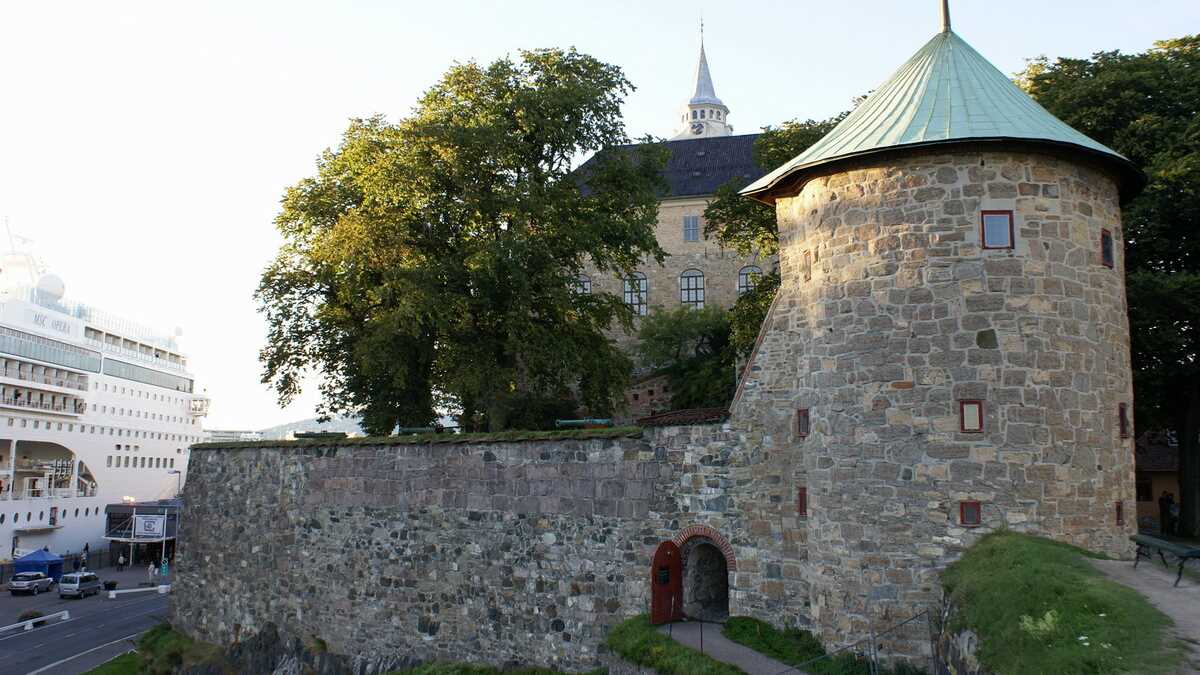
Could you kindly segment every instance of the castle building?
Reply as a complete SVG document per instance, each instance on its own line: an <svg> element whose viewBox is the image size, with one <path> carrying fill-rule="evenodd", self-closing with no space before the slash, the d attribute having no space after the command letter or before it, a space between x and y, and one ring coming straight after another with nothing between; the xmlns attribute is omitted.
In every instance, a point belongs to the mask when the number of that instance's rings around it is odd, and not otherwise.
<svg viewBox="0 0 1200 675"><path fill-rule="evenodd" d="M628 279L589 270L580 278L579 287L583 292L607 292L622 297L638 318L656 309L669 310L682 305L694 308L716 306L730 309L739 295L752 288L762 274L773 271L776 259L741 255L705 237L705 221L703 213L719 187L735 180L741 187L765 174L753 159L753 146L758 134L735 135L729 120L730 110L716 93L702 39L692 93L680 112L674 136L664 143L670 154L662 175L668 188L659 203L656 239L668 256L662 264L647 258ZM665 378L640 378L626 394L627 407L633 419L660 412L670 407L670 392L664 390ZM627 347L633 345L633 336L617 331L612 336Z"/></svg>
<svg viewBox="0 0 1200 675"><path fill-rule="evenodd" d="M752 150L757 134L735 135L728 119L730 109L716 96L704 48L702 43L695 78L693 94L683 107L675 136L665 143L670 154L662 175L668 187L660 202L656 230L657 240L668 256L662 265L647 259L628 279L588 271L580 280L580 288L586 292L605 291L621 296L637 316L644 316L654 309L670 309L682 305L697 308L708 306L731 307L741 293L753 287L758 275L771 271L773 261L753 256L741 256L706 238L703 212L719 187L735 179L745 185L765 174L754 162Z"/></svg>

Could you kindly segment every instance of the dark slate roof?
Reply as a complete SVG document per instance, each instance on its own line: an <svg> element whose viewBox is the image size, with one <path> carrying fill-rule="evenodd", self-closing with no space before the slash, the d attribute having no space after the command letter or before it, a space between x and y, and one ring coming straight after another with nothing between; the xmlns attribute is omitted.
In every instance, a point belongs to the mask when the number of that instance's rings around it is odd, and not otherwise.
<svg viewBox="0 0 1200 675"><path fill-rule="evenodd" d="M697 408L672 411L637 419L637 425L644 427L673 426L720 423L729 417L729 412L727 408Z"/></svg>
<svg viewBox="0 0 1200 675"><path fill-rule="evenodd" d="M668 186L668 193L664 197L686 197L712 195L722 185L737 177L740 188L764 175L765 171L756 165L753 158L753 145L758 133L732 136L667 141L663 142L672 153L663 174ZM586 174L591 158L578 169L581 174ZM635 146L620 146L626 150Z"/></svg>
<svg viewBox="0 0 1200 675"><path fill-rule="evenodd" d="M1136 452L1135 457L1136 471L1141 472L1174 472L1179 470L1179 449L1171 432L1156 430L1146 432L1137 438L1135 448Z"/></svg>

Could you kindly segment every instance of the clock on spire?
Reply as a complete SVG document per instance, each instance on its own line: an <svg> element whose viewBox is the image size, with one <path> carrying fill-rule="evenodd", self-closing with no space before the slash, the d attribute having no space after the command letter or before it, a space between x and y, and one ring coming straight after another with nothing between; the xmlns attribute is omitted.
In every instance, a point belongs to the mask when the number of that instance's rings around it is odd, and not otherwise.
<svg viewBox="0 0 1200 675"><path fill-rule="evenodd" d="M700 51L692 95L681 111L677 133L672 140L732 135L733 129L727 119L729 110L716 95L705 52L703 20L701 20L701 32Z"/></svg>

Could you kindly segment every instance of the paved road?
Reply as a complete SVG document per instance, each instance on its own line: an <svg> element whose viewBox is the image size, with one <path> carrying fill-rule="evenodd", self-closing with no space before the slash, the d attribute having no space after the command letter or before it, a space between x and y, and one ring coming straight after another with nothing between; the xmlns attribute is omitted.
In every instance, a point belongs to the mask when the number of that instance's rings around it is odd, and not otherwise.
<svg viewBox="0 0 1200 675"><path fill-rule="evenodd" d="M16 621L19 614L28 609L36 609L46 615L65 610L70 612L70 620L52 620L45 626L28 631L10 631L0 634L0 675L78 675L131 648L131 639L166 619L168 596L151 593L120 595L114 600L108 600L105 594L82 599L60 599L55 591L32 596L12 596L7 593L0 594L0 625L7 625ZM120 588L134 588L147 577L144 570L116 573L111 570L98 570L102 579L118 579Z"/></svg>

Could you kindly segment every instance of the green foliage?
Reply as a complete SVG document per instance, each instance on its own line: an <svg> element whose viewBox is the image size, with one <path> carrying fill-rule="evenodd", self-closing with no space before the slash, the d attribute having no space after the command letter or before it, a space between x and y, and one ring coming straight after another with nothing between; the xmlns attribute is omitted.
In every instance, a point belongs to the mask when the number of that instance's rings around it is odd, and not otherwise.
<svg viewBox="0 0 1200 675"><path fill-rule="evenodd" d="M660 144L645 143L628 152L606 150L627 142L619 106L632 87L619 69L572 50L523 51L520 59L455 65L421 99L413 115L392 125L381 118L353 121L337 149L323 153L315 175L287 190L276 224L286 242L264 273L256 295L270 331L262 353L263 377L285 403L295 397L308 373L321 374L322 414L362 415L369 434L389 433L394 426L427 426L439 406L459 408L466 429L502 430L520 424L543 426L545 419L513 416L523 402L560 396L571 389L591 415L606 415L626 384L630 362L602 333L615 322L629 325L631 314L620 298L602 293L584 295L574 292L577 277L588 262L603 271L626 273L646 258L663 260L654 233L666 151ZM597 152L585 176L572 173L572 161L588 152Z"/></svg>
<svg viewBox="0 0 1200 675"><path fill-rule="evenodd" d="M756 343L762 324L765 320L780 284L780 275L777 270L759 278L755 286L749 291L739 296L731 312L731 344L735 352L740 357L748 359Z"/></svg>
<svg viewBox="0 0 1200 675"><path fill-rule="evenodd" d="M740 669L715 660L708 656L681 644L658 632L646 615L639 615L617 625L607 634L606 643L610 649L627 661L651 668L662 675L737 675L743 673Z"/></svg>
<svg viewBox="0 0 1200 675"><path fill-rule="evenodd" d="M22 622L43 617L43 613L37 610L30 609L24 611L18 616L17 621ZM44 624L44 621L34 625Z"/></svg>
<svg viewBox="0 0 1200 675"><path fill-rule="evenodd" d="M979 659L992 671L1006 674L1062 672L1062 673L1172 672L1181 655L1167 639L1170 620L1134 590L1106 579L1086 561L1087 553L1075 547L1036 537L1004 531L987 535L942 573L943 584L958 611L950 630L973 629L980 637Z"/></svg>
<svg viewBox="0 0 1200 675"><path fill-rule="evenodd" d="M667 374L670 378L672 394L672 407L676 409L727 406L732 397L734 382L733 351L730 344L730 313L718 307L707 307L699 310L681 306L671 310L656 310L643 320L638 333L638 351L641 364L646 368Z"/></svg>
<svg viewBox="0 0 1200 675"><path fill-rule="evenodd" d="M140 657L137 653L129 652L116 657L86 672L84 675L138 675L142 674Z"/></svg>
<svg viewBox="0 0 1200 675"><path fill-rule="evenodd" d="M1125 206L1123 216L1137 424L1141 428L1170 427L1180 432L1182 505L1181 524L1185 531L1200 536L1200 367L1200 271L1200 145L1200 119L1195 106L1200 97L1200 35L1161 41L1145 53L1098 52L1088 59L1035 59L1017 80L1042 105L1069 124L1127 156L1146 172L1149 182L1142 194Z"/></svg>
<svg viewBox="0 0 1200 675"><path fill-rule="evenodd" d="M560 675L562 671L540 668L527 668L501 669L489 666L453 663L432 663L401 671L395 671L388 675ZM585 673L582 675L606 675L606 669L596 669Z"/></svg>
<svg viewBox="0 0 1200 675"><path fill-rule="evenodd" d="M803 671L815 675L869 675L871 671L868 661L853 654L843 653L830 658L813 661L826 655L826 651L818 639L807 631L791 628L782 631L762 620L746 617L730 617L721 633L729 639L791 666L803 666ZM900 662L893 666L881 666L878 672L882 675L917 675L925 671Z"/></svg>

